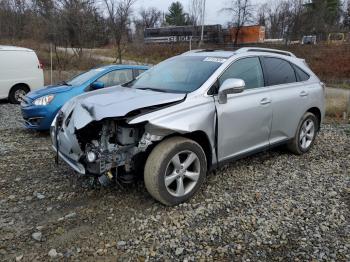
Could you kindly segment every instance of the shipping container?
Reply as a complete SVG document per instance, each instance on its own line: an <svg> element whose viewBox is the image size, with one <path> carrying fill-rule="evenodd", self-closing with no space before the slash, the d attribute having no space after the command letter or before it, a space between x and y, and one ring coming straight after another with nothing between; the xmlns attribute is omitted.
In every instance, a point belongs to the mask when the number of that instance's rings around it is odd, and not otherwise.
<svg viewBox="0 0 350 262"><path fill-rule="evenodd" d="M263 43L265 39L265 27L263 26L258 25L255 25L251 26L245 26L240 28L238 36L238 40L237 43L240 44L248 44L259 43ZM237 34L237 28L234 27L229 29L230 30L231 40L233 42L235 42L236 32Z"/></svg>

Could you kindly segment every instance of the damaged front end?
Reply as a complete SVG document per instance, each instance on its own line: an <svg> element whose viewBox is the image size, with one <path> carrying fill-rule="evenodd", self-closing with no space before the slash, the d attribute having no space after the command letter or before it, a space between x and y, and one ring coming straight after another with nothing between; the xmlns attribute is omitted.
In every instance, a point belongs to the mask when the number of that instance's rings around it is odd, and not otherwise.
<svg viewBox="0 0 350 262"><path fill-rule="evenodd" d="M135 175L142 172L144 162L147 154L147 150L156 142L161 140L174 131L158 128L146 122L130 125L129 120L138 115L163 108L179 101L179 99L173 99L173 101L168 100L164 103L153 105L146 107L136 108L136 104L129 112L124 111L125 116L121 116L115 113L116 117L111 117L111 111L104 108L102 109L94 104L89 104L79 101L74 100L65 105L56 117L51 127L51 134L53 146L58 156L71 166L74 170L81 174L88 175L92 175L97 176L101 184L105 185L115 179L128 183L134 180ZM103 118L101 111L108 111L107 117Z"/></svg>
<svg viewBox="0 0 350 262"><path fill-rule="evenodd" d="M133 181L134 177L138 171L142 171L142 165L146 151L152 144L163 139L169 133L164 130L155 134L152 126L146 123L135 125L131 125L127 124L127 119L108 119L97 122L93 122L81 129L77 130L73 133L69 133L69 130L61 130L52 130L54 147L57 151L57 143L60 157L65 160L68 164L81 174L98 176L101 184L107 184L111 180L117 178L123 182L128 182ZM79 150L72 150L72 148L77 148L79 146ZM66 145L69 144L70 149ZM65 139L67 143L63 142Z"/></svg>
<svg viewBox="0 0 350 262"><path fill-rule="evenodd" d="M130 126L126 123L126 119L119 120L106 120L96 123L92 123L86 127L76 132L76 135L83 153L81 160L84 164L87 173L101 176L105 176L110 179L117 176L125 182L132 179L135 172L139 171L139 161L142 162L142 155L152 143L159 141L164 137L152 134L147 130L148 126L143 124ZM101 130L96 134L92 133L90 130ZM105 181L105 177L101 177L100 182Z"/></svg>

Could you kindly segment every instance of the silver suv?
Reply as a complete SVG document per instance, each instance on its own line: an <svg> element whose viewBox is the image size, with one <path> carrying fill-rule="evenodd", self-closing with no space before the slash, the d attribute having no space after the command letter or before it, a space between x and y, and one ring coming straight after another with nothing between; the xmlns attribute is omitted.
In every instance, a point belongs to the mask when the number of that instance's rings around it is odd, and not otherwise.
<svg viewBox="0 0 350 262"><path fill-rule="evenodd" d="M257 48L244 48L234 51L195 50L169 59L159 64L143 74L135 80L124 85L86 93L69 101L58 114L52 124L51 133L54 148L59 156L76 171L81 174L94 176L104 185L117 181L130 183L137 177L143 177L148 192L156 199L166 205L175 205L187 200L197 192L204 181L208 171L223 163L280 145L286 144L293 153L300 155L309 151L314 142L324 116L324 86L303 60L295 57L292 53L276 50Z"/></svg>

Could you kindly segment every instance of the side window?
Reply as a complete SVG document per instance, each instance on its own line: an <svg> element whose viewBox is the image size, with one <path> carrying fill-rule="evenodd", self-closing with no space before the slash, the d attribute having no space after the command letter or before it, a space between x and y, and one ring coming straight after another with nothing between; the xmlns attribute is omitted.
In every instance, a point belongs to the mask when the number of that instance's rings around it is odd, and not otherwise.
<svg viewBox="0 0 350 262"><path fill-rule="evenodd" d="M246 85L246 89L250 89L254 88L263 87L264 85L264 81L263 74L259 59L258 57L250 57L248 58L244 58L237 61L232 64L223 74L219 79L220 87L226 79L232 78L236 78L244 80Z"/></svg>
<svg viewBox="0 0 350 262"><path fill-rule="evenodd" d="M130 69L126 70L116 70L108 73L98 79L97 81L103 82L105 86L105 87L109 87L126 83L132 80L133 78L133 74L131 69L129 70Z"/></svg>
<svg viewBox="0 0 350 262"><path fill-rule="evenodd" d="M138 76L148 70L142 69L137 69L139 70L135 70L135 77L137 77Z"/></svg>
<svg viewBox="0 0 350 262"><path fill-rule="evenodd" d="M297 76L297 80L298 82L307 81L310 77L309 75L297 66L295 65L293 65L295 71Z"/></svg>
<svg viewBox="0 0 350 262"><path fill-rule="evenodd" d="M277 58L265 57L263 58L264 64L264 71L267 77L267 85L271 86L296 82L296 79L295 72L290 63L282 59Z"/></svg>

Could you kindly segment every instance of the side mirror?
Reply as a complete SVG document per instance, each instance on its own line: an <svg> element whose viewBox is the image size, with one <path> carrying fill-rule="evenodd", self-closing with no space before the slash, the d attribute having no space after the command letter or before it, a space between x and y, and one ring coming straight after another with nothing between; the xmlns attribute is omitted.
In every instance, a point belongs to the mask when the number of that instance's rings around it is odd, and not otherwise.
<svg viewBox="0 0 350 262"><path fill-rule="evenodd" d="M104 86L105 86L103 82L97 81L93 82L90 86L92 91L93 90L96 90L104 88Z"/></svg>
<svg viewBox="0 0 350 262"><path fill-rule="evenodd" d="M225 80L223 84L220 86L218 98L220 100L218 100L220 104L224 104L227 103L227 95L230 94L235 94L243 92L245 87L245 83L244 80L240 79L237 79L231 78L226 80Z"/></svg>

